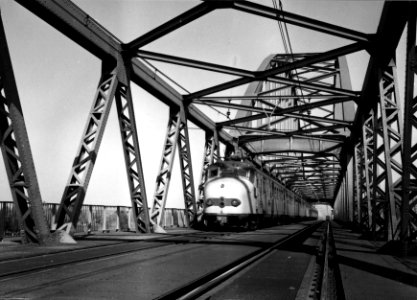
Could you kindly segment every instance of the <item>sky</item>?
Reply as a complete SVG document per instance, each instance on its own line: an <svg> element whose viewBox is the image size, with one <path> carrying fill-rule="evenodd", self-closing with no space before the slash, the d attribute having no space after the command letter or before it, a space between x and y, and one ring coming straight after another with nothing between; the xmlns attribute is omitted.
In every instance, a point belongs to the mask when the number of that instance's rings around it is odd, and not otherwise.
<svg viewBox="0 0 417 300"><path fill-rule="evenodd" d="M0 0L0 6L20 98L22 105L43 202L59 203L63 193L95 93L100 76L101 61L12 0ZM212 13L144 47L147 50L252 70L256 70L266 56L284 51L277 23L237 11L221 10ZM111 32L124 42L129 42L199 3L199 1L129 0L75 0L74 2ZM84 203L91 204L131 206L115 105L114 103ZM168 118L168 107L139 87L131 84L148 201L151 205L162 152ZM375 33L382 7L382 1L340 1L282 0L284 10L353 29L366 33ZM152 63L191 92L217 84L235 77L158 63ZM288 28L294 53L326 51L352 42L288 25ZM204 133L193 124L189 124L195 186L199 186L204 146ZM365 52L348 56L353 89L360 90L369 57ZM183 207L180 172L176 160L168 199L167 207ZM4 166L0 163L0 201L12 201ZM247 87L243 86L222 93L228 95L243 94ZM271 7L273 1L257 1Z"/></svg>

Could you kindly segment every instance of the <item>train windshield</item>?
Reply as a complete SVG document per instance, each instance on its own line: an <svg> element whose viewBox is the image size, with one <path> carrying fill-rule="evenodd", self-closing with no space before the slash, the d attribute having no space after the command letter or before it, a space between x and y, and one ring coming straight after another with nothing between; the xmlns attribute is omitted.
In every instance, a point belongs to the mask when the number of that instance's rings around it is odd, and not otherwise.
<svg viewBox="0 0 417 300"><path fill-rule="evenodd" d="M255 171L253 168L246 165L228 165L224 164L222 165L213 165L209 167L208 172L208 178L212 178L220 176L240 177L244 177L247 178L251 181L253 182L255 177Z"/></svg>

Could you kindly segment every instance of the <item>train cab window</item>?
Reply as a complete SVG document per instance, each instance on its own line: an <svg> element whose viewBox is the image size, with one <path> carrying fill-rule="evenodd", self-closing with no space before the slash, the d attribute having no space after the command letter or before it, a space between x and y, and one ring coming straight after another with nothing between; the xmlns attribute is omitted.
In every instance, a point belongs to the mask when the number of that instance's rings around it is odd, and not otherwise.
<svg viewBox="0 0 417 300"><path fill-rule="evenodd" d="M246 173L247 173L245 169L241 168L238 168L238 176L245 177L246 177Z"/></svg>
<svg viewBox="0 0 417 300"><path fill-rule="evenodd" d="M249 170L247 171L247 175L246 177L252 182L254 182L255 178L255 174L254 170Z"/></svg>
<svg viewBox="0 0 417 300"><path fill-rule="evenodd" d="M219 175L219 169L217 168L211 168L213 169L209 169L208 172L208 176L209 178L216 177Z"/></svg>

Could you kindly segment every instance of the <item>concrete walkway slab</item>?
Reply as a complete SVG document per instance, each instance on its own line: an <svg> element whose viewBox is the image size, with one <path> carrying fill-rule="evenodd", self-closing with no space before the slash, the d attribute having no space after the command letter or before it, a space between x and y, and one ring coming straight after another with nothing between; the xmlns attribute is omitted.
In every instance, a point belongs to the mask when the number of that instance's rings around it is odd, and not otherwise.
<svg viewBox="0 0 417 300"><path fill-rule="evenodd" d="M402 262L396 256L378 253L379 245L370 241L361 238L361 235L343 227L333 224L333 229L339 266L346 298L350 300L357 299L408 299L417 300L417 272Z"/></svg>

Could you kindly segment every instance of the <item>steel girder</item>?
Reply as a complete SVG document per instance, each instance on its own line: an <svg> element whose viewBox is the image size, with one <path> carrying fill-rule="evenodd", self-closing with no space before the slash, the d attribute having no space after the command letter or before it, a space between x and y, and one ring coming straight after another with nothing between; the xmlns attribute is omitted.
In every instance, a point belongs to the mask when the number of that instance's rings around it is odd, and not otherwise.
<svg viewBox="0 0 417 300"><path fill-rule="evenodd" d="M380 213L386 217L385 223L388 240L398 239L399 235L399 228L401 204L401 183L403 166L402 161L402 152L401 154L403 140L402 133L402 128L403 124L399 100L398 82L396 76L396 67L393 59L388 67L379 71L379 90L381 122L378 127L382 129L383 144L384 150L384 173L380 175L385 177L385 185L384 190L386 205L386 213Z"/></svg>
<svg viewBox="0 0 417 300"><path fill-rule="evenodd" d="M204 185L207 179L207 170L210 164L215 163L220 160L220 150L218 138L216 131L212 136L206 133L205 138L205 143L202 168L200 179L200 184L198 188L198 193L199 193L198 197L197 208L199 215L203 208L204 194Z"/></svg>
<svg viewBox="0 0 417 300"><path fill-rule="evenodd" d="M335 193L334 187L340 178L339 167L331 169L324 164L330 161L340 166L339 157L340 150L346 137L349 133L349 128L354 117L353 103L357 97L357 93L348 90L350 86L346 62L341 58L318 62L281 74L278 81L268 79L259 83L253 83L248 89L250 94L234 98L224 97L202 97L192 103L216 107L225 107L236 112L235 117L223 122L218 122L218 126L226 126L231 135L236 136L239 146L246 146L251 156L253 155L289 187L297 190L307 197L315 197L319 200L331 201ZM277 70L282 66L286 67L286 62L295 65L300 61L310 60L315 54L298 54L295 58L290 55L275 55L265 65ZM287 155L286 161L276 161L276 155ZM310 184L300 186L298 182L305 180ZM290 169L292 174L283 174ZM267 66L266 70L257 72L269 72Z"/></svg>
<svg viewBox="0 0 417 300"><path fill-rule="evenodd" d="M371 110L370 116L364 121L363 130L363 146L364 162L363 166L364 176L361 177L366 179L361 181L365 183L362 194L362 202L366 209L361 210L366 214L362 218L363 221L367 221L366 228L371 232L374 224L373 209L374 205L373 200L374 199L373 194L374 177L373 175L377 167L374 168L375 163L375 159L374 155L376 147L376 143L374 134L375 130L375 110Z"/></svg>
<svg viewBox="0 0 417 300"><path fill-rule="evenodd" d="M180 154L180 167L182 176L184 197L186 213L187 225L194 223L197 212L194 187L192 171L192 166L186 115L184 109L176 110L171 109L170 112L164 146L153 198L153 204L151 214L151 221L154 232L158 232L163 231L165 209L172 172L176 148L178 143Z"/></svg>
<svg viewBox="0 0 417 300"><path fill-rule="evenodd" d="M87 121L72 167L62 198L57 214L56 221L56 225L57 229L66 227L68 231L72 226L76 227L81 209L96 160L113 100L118 86L117 69L107 69L103 66L103 71Z"/></svg>
<svg viewBox="0 0 417 300"><path fill-rule="evenodd" d="M20 223L23 243L32 242L42 244L48 243L50 232L43 214L42 201L28 136L15 80L2 19L0 15L0 127L1 149L7 175L10 186L11 193Z"/></svg>
<svg viewBox="0 0 417 300"><path fill-rule="evenodd" d="M417 130L417 97L414 96L414 85L416 81L417 67L416 27L416 11L410 15L408 22L407 39L406 50L406 68L405 91L404 110L405 112L403 138L403 166L402 187L401 228L400 237L407 250L407 241L417 239L417 151L417 147L414 141L413 135L415 135Z"/></svg>
<svg viewBox="0 0 417 300"><path fill-rule="evenodd" d="M50 1L36 0L31 1L19 0L14 0L36 15L56 29L100 59L104 61L118 61L122 53L127 52L134 56L134 52L126 51L135 43L124 44L90 16L69 0L54 0ZM132 67L131 80L161 101L175 109L179 109L183 102L183 96L166 82L162 77L144 63L136 58L131 58ZM146 38L147 43L184 25L198 17L200 13L196 14L196 10L192 9L175 19L180 23L172 22L168 22L154 30L151 39ZM188 119L205 131L213 134L217 129L215 123L208 117L193 105L187 106ZM219 140L226 144L230 143L231 137L224 131L218 131ZM211 5L207 10L203 9L204 13L208 13L213 10ZM141 37L135 40L142 40Z"/></svg>
<svg viewBox="0 0 417 300"><path fill-rule="evenodd" d="M135 220L135 231L140 232L149 233L151 229L150 224L149 212L145 186L144 176L141 157L134 110L130 84L130 69L124 60L123 64L126 69L122 68L122 69L126 75L126 83L119 82L115 97L118 115L119 125L124 153L125 163L131 199L133 216Z"/></svg>
<svg viewBox="0 0 417 300"><path fill-rule="evenodd" d="M339 155L341 168L346 168L349 160L353 153L353 148L362 136L363 117L367 117L377 101L378 87L377 70L387 65L397 45L409 14L415 10L415 4L411 2L387 2L384 6L380 23L376 35L368 35L322 22L276 10L260 5L248 2L232 1L208 1L190 10L126 45L122 45L119 41L90 17L69 1L47 1L37 0L29 1L17 0L24 6L103 60L116 59L124 49L133 56L151 59L176 61L174 63L240 76L241 78L184 96L187 103L204 100L205 96L242 84L259 80L270 81L283 86L297 85L296 81L277 75L310 66L320 62L331 60L343 55L365 49L371 54L363 90L358 100L356 94L352 96L358 107L351 130L352 134L347 134L348 141L343 144ZM339 37L354 40L353 44L319 54L307 56L260 72L254 72L172 57L166 57L153 53L145 53L139 48L218 8L231 8L264 17L300 26ZM138 59L132 59L132 80L162 101L175 108L180 107L183 103L183 96L177 92ZM345 124L324 125L322 115L305 119L305 111L300 110L298 116L281 116L282 123L294 117L302 118L311 125L293 131L292 135L320 133L339 133L346 130ZM192 103L186 108L190 120L207 131L214 133L217 125L197 109ZM312 82L307 79L299 86L307 91L313 89L329 92L337 96L352 95L349 89L332 88ZM238 124L262 119L260 111L257 116L253 116L241 122L218 124L224 126L233 126L239 130L252 131ZM229 143L231 138L225 130L219 130L219 138ZM413 156L405 154L403 171L409 166ZM264 100L272 95L258 94L254 101ZM264 107L271 112L271 117L278 117L276 110L266 106ZM267 128L261 126L251 130L259 132ZM266 159L274 159L266 154L261 154ZM243 104L235 109L245 109ZM411 208L416 201L410 200ZM303 154L299 160L303 161L305 155ZM410 132L406 141L411 139ZM407 208L402 212L405 217ZM384 151L384 156L391 151ZM335 173L343 174L342 170ZM294 110L286 113L296 113ZM389 201L391 207L394 201ZM384 158L387 162L391 159Z"/></svg>
<svg viewBox="0 0 417 300"><path fill-rule="evenodd" d="M180 115L181 121L179 129L178 141L179 153L180 171L182 180L184 201L185 207L185 216L188 226L192 225L196 222L197 214L197 205L196 200L194 180L192 164L192 160L189 135L188 132L188 126L187 122L186 111L184 110Z"/></svg>
<svg viewBox="0 0 417 300"><path fill-rule="evenodd" d="M363 183L364 181L362 177L362 170L364 169L363 162L363 152L360 144L355 145L353 161L353 165L354 169L353 174L354 187L353 192L354 192L353 197L353 221L357 227L361 227L362 221L362 205L361 200Z"/></svg>
<svg viewBox="0 0 417 300"><path fill-rule="evenodd" d="M125 60L121 59L115 68L104 68L108 65L103 65L103 72L81 141L57 214L57 222L56 227L60 228L65 225L76 226L81 209L99 150L113 100L115 97L124 156L133 214L136 232L150 232L150 221L141 159L132 99L130 88L130 69Z"/></svg>
<svg viewBox="0 0 417 300"><path fill-rule="evenodd" d="M401 183L403 166L402 161L402 121L401 112L398 101L399 96L398 85L396 78L396 68L393 60L385 69L380 69L379 76L379 101L371 112L370 116L365 120L363 130L363 142L365 181L365 190L362 194L362 206L368 208L361 211L366 214L361 217L362 221L367 222L366 226L362 226L373 233L373 237L391 240L398 239L399 235L399 224L401 217Z"/></svg>

